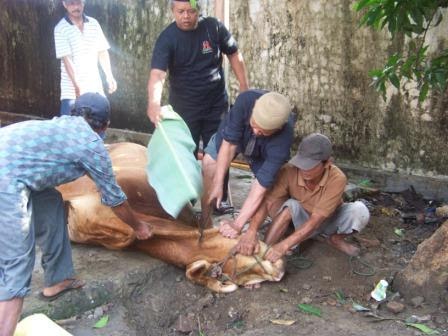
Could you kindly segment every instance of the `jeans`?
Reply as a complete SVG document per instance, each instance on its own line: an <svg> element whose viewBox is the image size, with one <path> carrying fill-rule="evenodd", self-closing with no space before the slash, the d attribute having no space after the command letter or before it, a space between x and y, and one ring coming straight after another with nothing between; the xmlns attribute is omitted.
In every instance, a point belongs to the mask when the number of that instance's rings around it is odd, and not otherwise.
<svg viewBox="0 0 448 336"><path fill-rule="evenodd" d="M75 99L63 99L61 100L60 109L60 116L65 115L71 115L71 112L74 107L75 101Z"/></svg>
<svg viewBox="0 0 448 336"><path fill-rule="evenodd" d="M23 297L29 293L31 280L35 259L35 244L37 243L42 251L42 258L41 263L44 270L44 280L46 288L74 276L70 242L68 235L64 205L61 194L55 188L50 188L38 192L25 189L19 194L0 193L0 301L9 300L16 297Z"/></svg>

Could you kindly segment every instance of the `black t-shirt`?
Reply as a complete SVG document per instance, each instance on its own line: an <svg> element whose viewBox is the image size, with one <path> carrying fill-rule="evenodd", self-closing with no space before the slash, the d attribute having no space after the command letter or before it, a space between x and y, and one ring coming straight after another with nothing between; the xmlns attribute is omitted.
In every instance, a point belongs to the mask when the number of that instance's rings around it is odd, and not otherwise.
<svg viewBox="0 0 448 336"><path fill-rule="evenodd" d="M227 97L222 66L222 53L229 55L237 52L237 43L225 26L215 18L207 17L199 17L198 26L194 31L181 31L174 22L164 29L158 38L154 47L151 64L151 69L159 69L168 72L168 78L170 86L169 101L175 111L189 118L200 110L202 111L227 103Z"/></svg>

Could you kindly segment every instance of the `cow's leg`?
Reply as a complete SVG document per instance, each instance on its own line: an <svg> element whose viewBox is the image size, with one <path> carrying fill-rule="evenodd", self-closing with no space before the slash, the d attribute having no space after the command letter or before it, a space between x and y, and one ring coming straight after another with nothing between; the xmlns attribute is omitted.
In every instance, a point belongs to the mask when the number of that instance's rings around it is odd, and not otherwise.
<svg viewBox="0 0 448 336"><path fill-rule="evenodd" d="M207 287L213 291L220 293L229 293L235 291L238 287L237 285L231 282L222 282L217 279L210 276L207 273L212 266L208 261L204 260L199 260L186 266L186 274L187 278L194 282Z"/></svg>

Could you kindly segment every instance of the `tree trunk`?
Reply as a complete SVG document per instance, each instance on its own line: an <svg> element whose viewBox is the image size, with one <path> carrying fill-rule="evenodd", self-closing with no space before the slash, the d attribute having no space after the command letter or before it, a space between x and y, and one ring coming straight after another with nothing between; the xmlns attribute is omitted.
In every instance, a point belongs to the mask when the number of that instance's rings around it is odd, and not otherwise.
<svg viewBox="0 0 448 336"><path fill-rule="evenodd" d="M429 238L420 244L415 254L405 269L398 273L394 281L393 286L397 290L407 299L418 296L423 296L427 301L435 303L440 303L448 306L448 221L445 221L437 231Z"/></svg>

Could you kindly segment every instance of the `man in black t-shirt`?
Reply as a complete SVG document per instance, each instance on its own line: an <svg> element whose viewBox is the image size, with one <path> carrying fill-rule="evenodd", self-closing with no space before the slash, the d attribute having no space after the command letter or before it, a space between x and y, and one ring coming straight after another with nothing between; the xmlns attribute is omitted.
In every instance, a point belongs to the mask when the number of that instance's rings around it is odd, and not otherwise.
<svg viewBox="0 0 448 336"><path fill-rule="evenodd" d="M205 148L210 138L217 130L221 119L228 109L228 97L225 87L224 74L222 66L223 59L222 54L226 55L240 86L240 92L248 90L248 83L245 66L242 56L233 37L223 24L213 17L200 17L196 1L180 0L171 0L171 6L175 21L165 28L159 36L154 47L148 84L148 103L147 114L149 118L156 126L161 119L160 111L163 86L168 72L169 90L169 102L175 111L180 114L188 126L196 145L196 153L201 139Z"/></svg>

